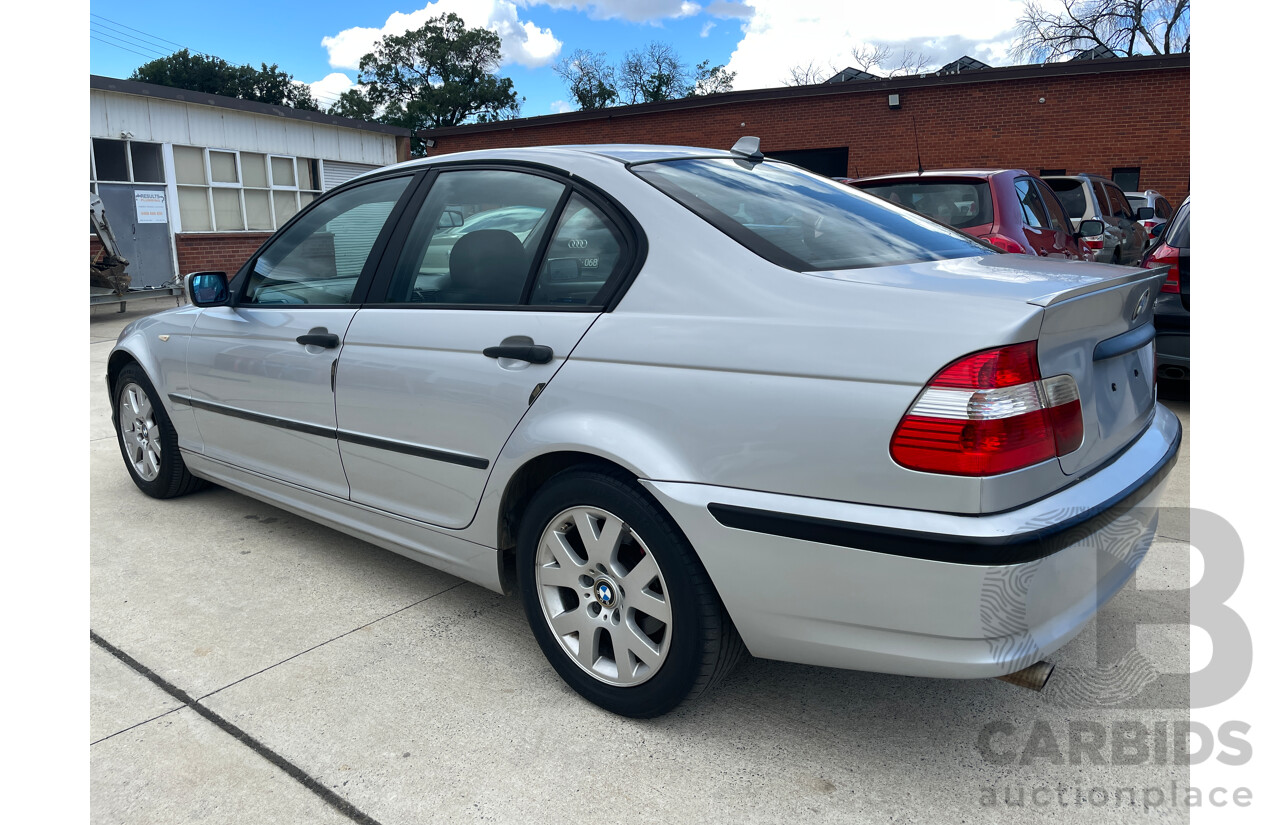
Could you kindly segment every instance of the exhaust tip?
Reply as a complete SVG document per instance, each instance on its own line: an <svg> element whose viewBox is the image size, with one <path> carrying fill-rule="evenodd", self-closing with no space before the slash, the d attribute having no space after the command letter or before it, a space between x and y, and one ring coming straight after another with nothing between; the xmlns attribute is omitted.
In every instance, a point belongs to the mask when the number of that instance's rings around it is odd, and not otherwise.
<svg viewBox="0 0 1280 825"><path fill-rule="evenodd" d="M1000 680L1017 686L1039 692L1045 687L1054 669L1054 664L1042 660L1021 670L1006 675L995 677Z"/></svg>

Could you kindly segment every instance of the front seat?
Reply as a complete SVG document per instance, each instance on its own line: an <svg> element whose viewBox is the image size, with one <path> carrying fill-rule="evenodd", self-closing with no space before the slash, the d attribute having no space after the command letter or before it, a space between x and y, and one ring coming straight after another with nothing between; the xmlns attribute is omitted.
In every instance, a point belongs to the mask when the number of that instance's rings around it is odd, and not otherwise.
<svg viewBox="0 0 1280 825"><path fill-rule="evenodd" d="M511 231L492 229L473 231L463 236L450 251L449 260L451 288L441 297L445 303L508 305L519 304L528 269L528 263L523 245Z"/></svg>

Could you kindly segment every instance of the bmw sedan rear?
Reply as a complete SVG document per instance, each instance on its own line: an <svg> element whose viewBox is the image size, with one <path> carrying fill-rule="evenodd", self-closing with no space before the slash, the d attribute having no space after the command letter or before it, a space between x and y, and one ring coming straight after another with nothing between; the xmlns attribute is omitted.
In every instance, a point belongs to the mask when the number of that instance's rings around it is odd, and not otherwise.
<svg viewBox="0 0 1280 825"><path fill-rule="evenodd" d="M1179 421L1155 400L1152 307L1165 273L1004 253L908 209L765 157L752 144L734 151L645 146L542 147L447 155L380 170L323 195L267 242L233 279L216 272L190 276L191 305L137 321L123 332L107 368L124 467L146 494L169 498L211 480L522 600L533 635L557 674L590 702L631 717L660 715L723 680L740 653L817 665L934 677L973 678L1006 675L1039 661L1070 640L1137 569L1155 532L1157 501L1180 444ZM457 233L482 211L499 217L494 226Z"/></svg>

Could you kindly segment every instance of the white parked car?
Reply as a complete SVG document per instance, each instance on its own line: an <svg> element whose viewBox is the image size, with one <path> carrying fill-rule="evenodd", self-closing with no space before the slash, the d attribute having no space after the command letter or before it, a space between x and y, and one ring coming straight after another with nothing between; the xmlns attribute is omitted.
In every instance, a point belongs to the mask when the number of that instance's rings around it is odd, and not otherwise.
<svg viewBox="0 0 1280 825"><path fill-rule="evenodd" d="M546 147L447 155L379 170L324 194L266 242L239 272L188 275L191 303L127 326L110 356L107 378L124 464L141 491L161 498L187 493L210 480L501 592L519 591L535 636L556 671L584 697L622 715L654 716L708 690L746 649L757 656L828 666L932 677L987 678L1025 669L1069 640L1133 573L1156 529L1153 509L1181 442L1178 420L1154 399L1152 304L1166 273L1006 254L907 210L761 155L749 139L731 151L649 146ZM518 231L497 221L459 234L457 216L508 208L524 222ZM422 264L441 233L452 233L446 272Z"/></svg>

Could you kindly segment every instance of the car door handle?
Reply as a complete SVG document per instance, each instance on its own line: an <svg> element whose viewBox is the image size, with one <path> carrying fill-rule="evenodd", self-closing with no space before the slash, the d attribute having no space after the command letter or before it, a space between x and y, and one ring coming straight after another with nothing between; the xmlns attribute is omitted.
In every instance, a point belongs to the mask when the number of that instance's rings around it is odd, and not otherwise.
<svg viewBox="0 0 1280 825"><path fill-rule="evenodd" d="M340 342L339 336L328 332L326 328L321 327L311 329L307 334L300 335L296 339L297 343L308 346L317 346L325 348L335 348L339 346Z"/></svg>
<svg viewBox="0 0 1280 825"><path fill-rule="evenodd" d="M537 364L545 364L551 361L554 354L549 346L530 344L506 344L485 348L482 353L489 358L519 360Z"/></svg>

